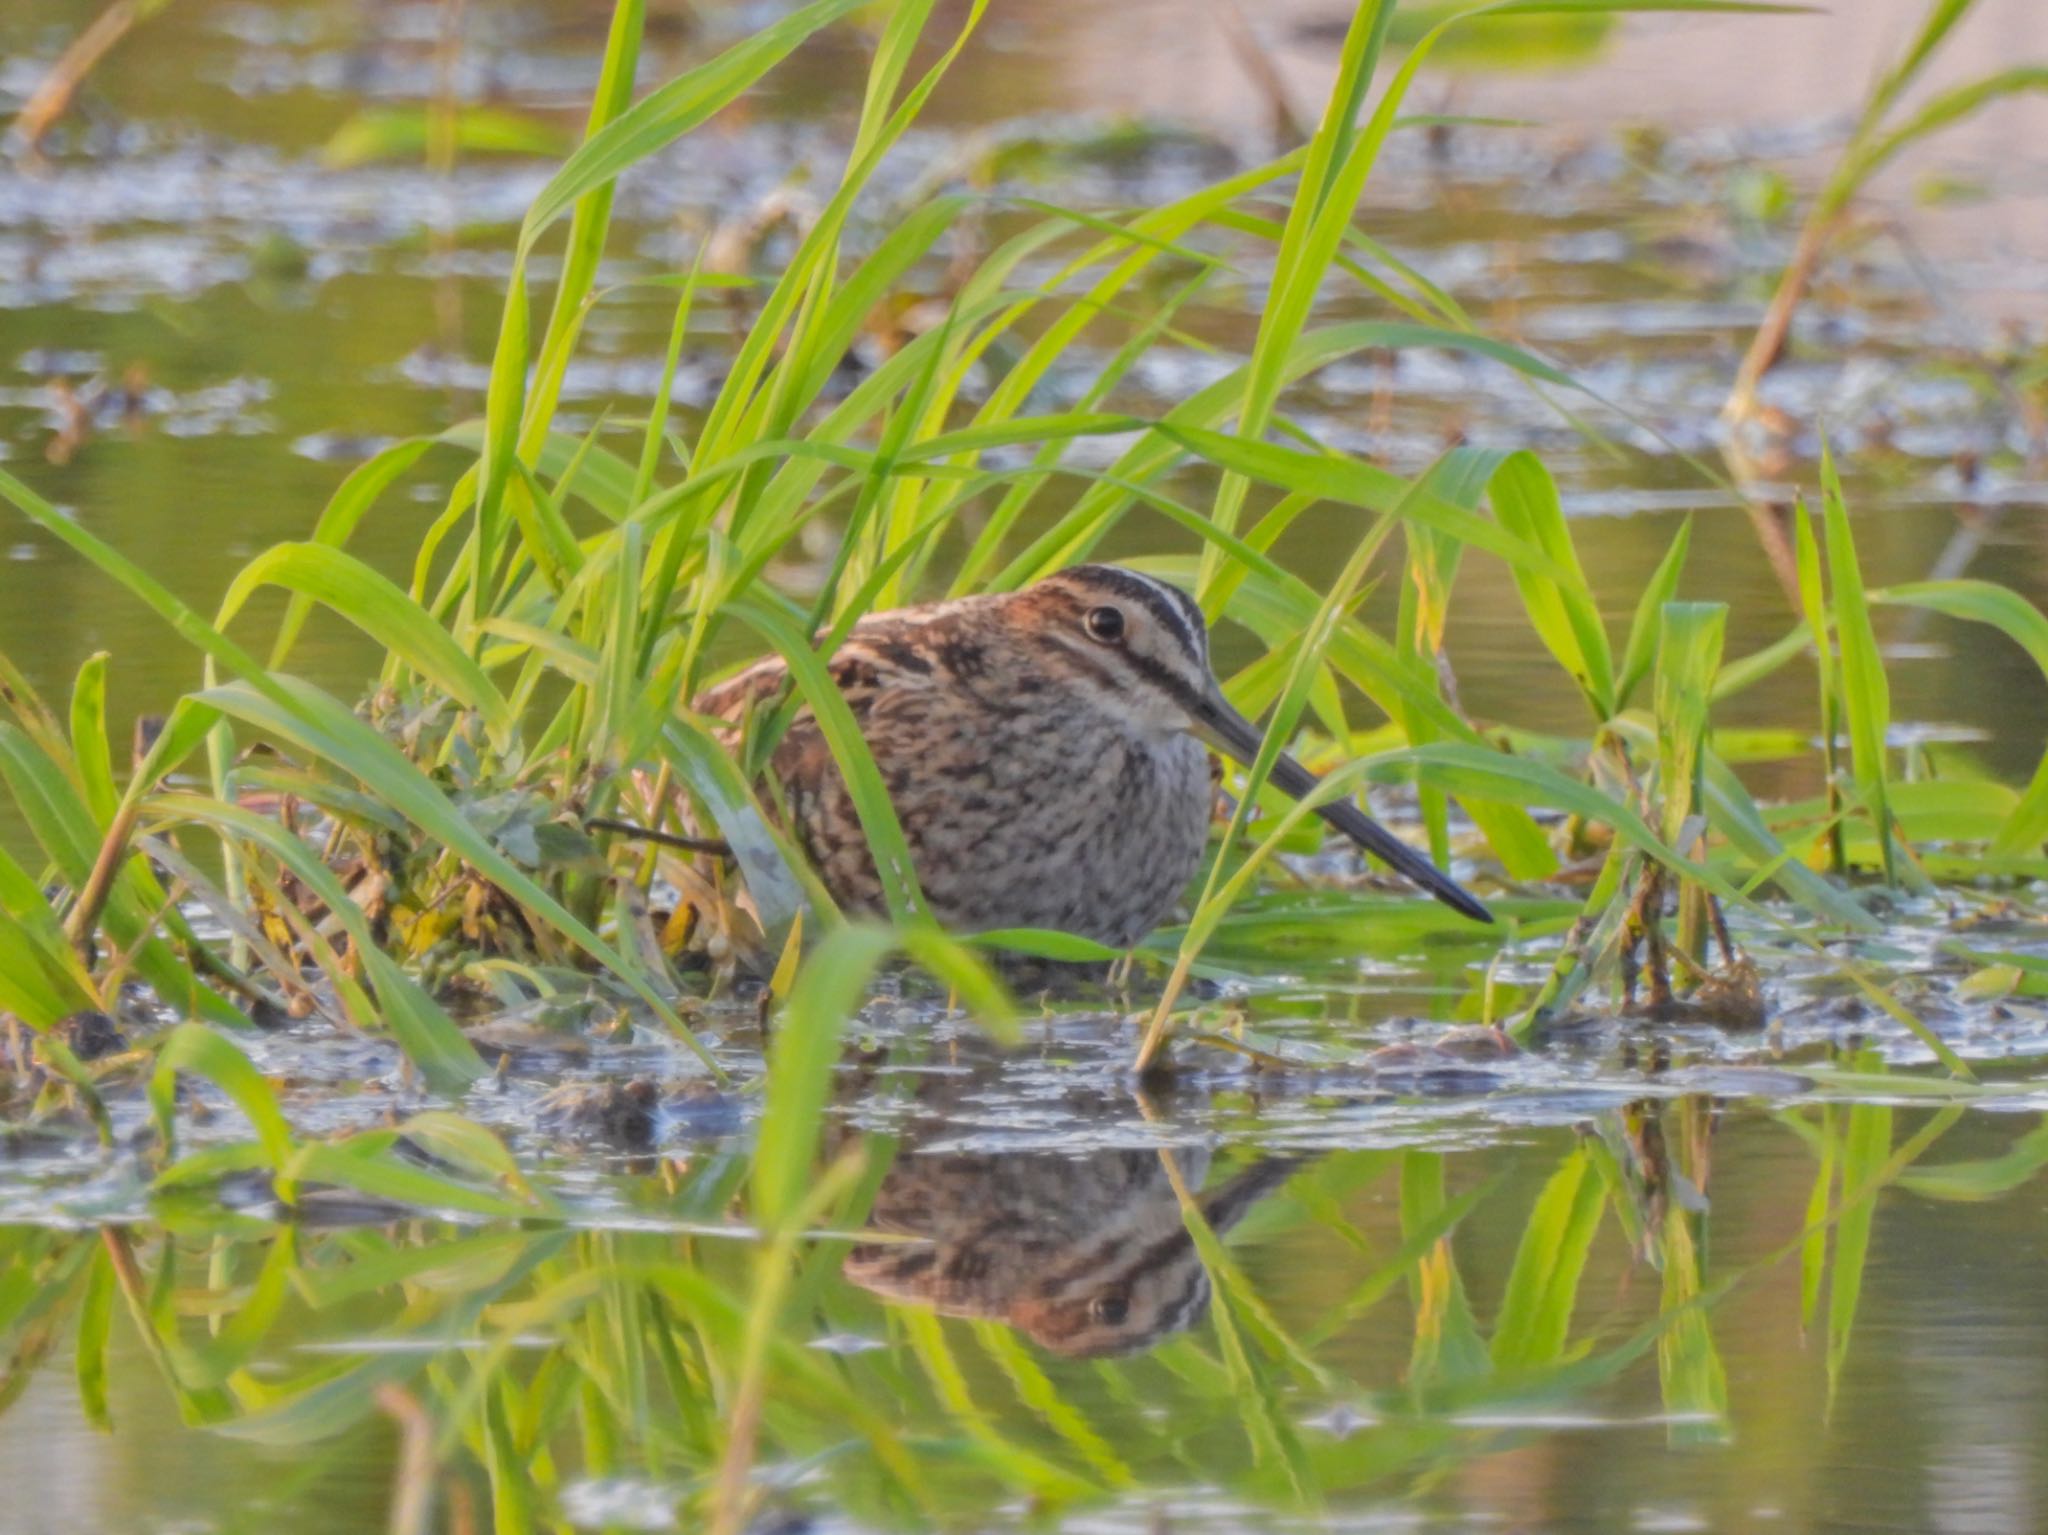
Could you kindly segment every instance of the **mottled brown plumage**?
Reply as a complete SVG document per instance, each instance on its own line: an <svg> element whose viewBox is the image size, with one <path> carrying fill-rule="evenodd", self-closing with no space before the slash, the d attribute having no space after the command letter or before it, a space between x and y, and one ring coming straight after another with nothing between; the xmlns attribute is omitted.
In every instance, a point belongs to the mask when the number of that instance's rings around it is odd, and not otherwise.
<svg viewBox="0 0 2048 1535"><path fill-rule="evenodd" d="M877 1229L916 1240L863 1244L850 1251L843 1268L850 1281L888 1299L930 1306L943 1314L999 1320L1018 1328L1049 1350L1080 1358L1141 1351L1200 1320L1211 1302L1210 1282L1160 1153L1118 1149L1075 1156L1046 1153L901 1155L877 1194L871 1218ZM1223 1234L1302 1165L1299 1158L1271 1158L1195 1196L1209 1225ZM1208 1169L1208 1152L1194 1148L1175 1154L1184 1185L1199 1189Z"/></svg>
<svg viewBox="0 0 2048 1535"><path fill-rule="evenodd" d="M1226 704L1210 672L1203 616L1189 597L1169 585L1113 565L1063 570L1027 589L875 614L858 623L830 659L830 670L869 745L902 825L931 915L956 932L1032 926L1071 932L1122 948L1134 944L1165 918L1201 862L1213 797L1204 741L1248 762L1259 733ZM835 899L850 912L881 911L883 890L852 800L813 717L799 711L768 764L797 837ZM1485 909L1427 862L1345 801L1318 813L1458 909L1484 920ZM782 694L786 673L780 658L754 665L696 699L695 710L726 722L732 740L752 707ZM1314 776L1282 757L1271 781L1298 797L1314 784Z"/></svg>

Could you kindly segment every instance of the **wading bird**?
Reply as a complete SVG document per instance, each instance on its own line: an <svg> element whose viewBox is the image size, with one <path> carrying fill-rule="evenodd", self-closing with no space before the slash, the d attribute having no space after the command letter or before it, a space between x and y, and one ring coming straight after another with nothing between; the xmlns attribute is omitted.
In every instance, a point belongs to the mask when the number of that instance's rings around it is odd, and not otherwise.
<svg viewBox="0 0 2048 1535"><path fill-rule="evenodd" d="M867 742L903 829L930 916L957 932L1026 927L1056 929L1123 949L1138 942L1167 916L1201 863L1214 799L1206 747L1249 765L1262 733L1228 704L1210 669L1205 621L1193 599L1169 584L1115 565L1066 568L1025 589L876 613L859 621L830 658L829 668ZM801 710L774 747L768 767L797 838L835 900L849 912L879 912L883 888L852 798L811 713ZM1363 849L1474 921L1491 918L1474 896L1345 799L1315 812ZM786 663L776 657L754 665L699 696L694 709L723 722L727 744L737 740L748 714L785 693ZM1311 792L1318 779L1286 755L1272 767L1271 783L1297 799Z"/></svg>
<svg viewBox="0 0 2048 1535"><path fill-rule="evenodd" d="M955 1153L899 1155L876 1195L870 1224L877 1230L917 1240L855 1245L842 1266L850 1281L889 1300L928 1306L945 1315L995 1319L1017 1327L1052 1352L1079 1358L1142 1352L1200 1321L1212 1303L1209 1276L1159 1151L1111 1150L1086 1153ZM1268 1158L1195 1196L1207 1223L1220 1237L1304 1165L1304 1158ZM1184 1186L1200 1188L1211 1160L1205 1148L1185 1148L1176 1153Z"/></svg>

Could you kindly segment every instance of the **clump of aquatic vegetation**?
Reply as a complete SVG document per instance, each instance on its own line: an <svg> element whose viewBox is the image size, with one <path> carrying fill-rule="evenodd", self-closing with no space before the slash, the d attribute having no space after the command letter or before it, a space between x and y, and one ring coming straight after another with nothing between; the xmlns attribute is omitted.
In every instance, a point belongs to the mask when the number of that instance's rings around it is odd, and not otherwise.
<svg viewBox="0 0 2048 1535"><path fill-rule="evenodd" d="M25 1122L70 1113L147 1146L149 1198L177 1234L16 1232L0 1318L12 1387L71 1320L87 1412L104 1419L109 1319L127 1309L189 1420L287 1444L321 1440L382 1407L424 1461L461 1442L502 1530L539 1526L572 1465L601 1478L629 1463L686 1486L718 1530L738 1530L759 1500L756 1457L812 1467L840 1503L883 1522L984 1509L1004 1490L1057 1506L1132 1483L1134 1460L1187 1458L1187 1440L1108 1444L1010 1332L978 1320L972 1373L932 1314L891 1313L910 1349L828 1360L785 1337L883 1205L890 1151L827 1138L824 1113L847 1027L894 955L999 1037L1018 1026L1000 971L1014 957L1115 969L1116 1006L1138 1019L1122 1059L1156 1086L1178 1030L1222 1035L1204 987L1257 943L1302 960L1352 952L1374 928L1541 958L1540 980L1485 985L1481 1019L1525 1044L1589 1011L1754 1028L1768 1020L1767 980L1745 944L1797 947L1917 1038L1968 1095L1971 1066L1839 938L1878 933L1887 906L1934 889L1959 899L2048 873L2048 759L2024 787L1946 775L1893 743L1878 611L1915 608L1997 628L2048 671L2048 619L2010 589L1969 579L1869 588L1831 461L1790 524L1799 626L1751 655L1726 656L1727 608L1686 598L1689 524L1619 616L1586 579L1554 480L1536 455L1458 444L1412 479L1315 440L1289 413L1289 387L1341 359L1398 348L1449 348L1515 372L1575 422L1575 379L1536 353L1484 334L1452 297L1373 238L1360 204L1432 49L1486 11L1566 15L1769 6L1524 3L1442 16L1385 67L1393 0L1355 8L1324 115L1303 146L1155 208L1002 207L956 190L861 221L876 177L983 18L984 2L934 41L931 0L815 0L634 102L643 6L620 0L587 130L520 226L482 419L384 448L348 475L306 533L247 562L209 617L9 473L0 495L164 619L204 677L124 753L110 731L104 657L56 704L0 661L0 775L37 852L0 858L0 990ZM920 915L902 826L826 663L859 616L940 595L1011 589L1105 551L1192 592L1211 622L1257 641L1225 691L1266 732L1173 929L1124 956L1060 933L943 934ZM1536 1198L1490 1335L1477 1324L1446 1244L1478 1197L1448 1191L1435 1153L1351 1152L1286 1174L1283 1214L1349 1240L1338 1197L1386 1177L1401 1211L1396 1251L1323 1316L1277 1319L1221 1241L1243 1210L1205 1202L1168 1156L1161 1198L1213 1300L1214 1354L1181 1338L1155 1359L1190 1415L1250 1427L1247 1491L1299 1500L1440 1464L1466 1442L1457 1411L1548 1398L1655 1351L1674 1431L1718 1433L1727 1408L1689 1194L1706 1185L1704 1100L1690 1099L1572 1148ZM872 69L844 165L771 279L694 267L644 280L675 303L663 381L646 419L563 431L557 407L601 280L615 181L728 107L817 32L860 16L874 28ZM742 1204L754 1235L590 1232L461 1105L494 1067L470 1025L542 1006L573 1035L672 1038L721 1083L736 1069L705 1020L738 996L767 1024L754 1149L669 1171L661 1219L713 1226ZM1807 1223L1784 1238L1814 1315L1831 1250L1830 1370L1852 1324L1872 1200L1910 1175L1943 1118L1894 1151L1889 1108L1784 1114L1819 1166ZM1549 736L1462 710L1444 634L1468 560L1507 568L1531 636L1585 700L1583 733ZM243 1044L283 1020L389 1038L439 1105L342 1137L300 1131ZM1382 789L1413 805L1416 834L1507 920L1491 935L1317 853L1320 823L1265 782L1289 742L1325 776L1312 801ZM818 719L889 889L888 922L845 922L789 840L761 767L794 709ZM1248 356L1154 418L1118 409L1119 387L1211 287L1252 276L1266 291ZM1816 800L1760 803L1714 717L1746 689L1798 666L1815 675ZM1405 1282L1417 1291L1414 1358L1400 1402L1333 1379L1308 1348ZM1579 1276L1608 1212L1663 1274L1655 1313L1597 1340L1572 1332ZM368 1295L403 1297L384 1352L260 1378L247 1367L281 1316L304 1328ZM789 692L731 749L681 703L763 650L787 662ZM407 573L374 569L349 544L404 483L440 467L453 482ZM292 670L316 608L360 628L389 658L362 698L340 698ZM712 406L687 426L668 402L709 310L746 316ZM1359 530L1341 567L1312 582L1272 557L1291 525L1333 505ZM1305 1440L1276 1402L1306 1388L1387 1429L1371 1455ZM1116 338L1104 370L1073 409L1043 410L1047 376L1081 337ZM180 1149L191 1078L237 1106L253 1138ZM1877 110L1814 216L1826 227L1900 138ZM251 1229L229 1196L249 1188L308 1224L333 1200L383 1230ZM848 348L936 280L944 289L849 386ZM1039 1418L1027 1439L975 1410L970 1376L1000 1375ZM920 1443L877 1403L938 1403L968 1427L963 1441ZM1925 1191L1966 1198L2040 1156L1928 1177ZM2030 987L2040 963L1973 949L1986 986ZM1376 579L1401 592L1391 636L1357 616ZM1377 305L1376 317L1323 323L1331 290ZM460 1338L481 1346L427 1369L408 1347ZM1130 1295L1089 1324L1125 1326Z"/></svg>
<svg viewBox="0 0 2048 1535"><path fill-rule="evenodd" d="M791 709L817 715L888 884L896 944L993 1017L1003 1004L974 950L922 924L897 816L824 664L859 615L933 595L1014 588L1117 542L1155 549L1128 562L1186 585L1215 623L1249 630L1264 654L1225 681L1230 699L1267 730L1178 933L1149 947L1168 964L1140 1059L1152 1062L1210 939L1288 853L1313 849L1316 824L1265 790L1274 751L1300 734L1331 798L1377 783L1411 791L1431 854L1552 915L1561 871L1592 869L1591 889L1550 982L1514 1022L1526 1034L1610 977L1664 1009L1744 964L1728 917L1806 932L1870 927L1861 874L1895 888L1950 874L2032 874L2048 824L2048 775L2019 794L1981 780L1941 786L1941 846L1920 849L1928 785L1899 783L1872 609L1900 604L1994 625L2048 661L2048 621L2008 590L1964 580L1865 591L1849 511L1831 469L1796 525L1802 626L1754 655L1724 658L1725 608L1681 599L1690 529L1683 527L1617 633L1582 571L1554 481L1534 454L1457 445L1412 481L1308 438L1286 412L1290 383L1365 350L1432 346L1481 355L1562 401L1575 383L1538 355L1481 334L1453 299L1375 242L1355 213L1418 70L1463 16L1422 33L1372 99L1390 7L1359 7L1325 116L1307 145L1163 206L1115 216L1052 208L995 228L975 265L950 269L941 312L848 389L833 389L849 346L978 212L972 196L949 192L898 213L868 249L847 248L861 194L981 20L977 6L934 61L912 70L928 6L888 11L844 172L772 282L691 270L648 281L675 296L666 378L629 454L600 425L575 438L556 428L560 390L588 316L616 292L598 283L615 178L703 123L854 3L820 0L632 103L638 8L621 7L586 139L538 196L519 231L483 420L387 447L349 474L302 540L270 548L243 566L210 619L10 475L0 485L17 508L159 613L207 673L120 769L105 717L105 661L88 664L62 714L9 668L3 772L47 867L6 863L4 1005L38 1034L85 1010L117 1014L132 984L168 1013L230 1028L310 1010L393 1036L431 1086L454 1091L486 1069L450 1012L595 990L634 1022L694 1042L684 999L749 973L786 995L801 951L840 923L765 800L759 768ZM1584 696L1587 734L1546 739L1460 711L1443 635L1466 559L1505 564L1534 637ZM1709 728L1715 708L1780 668L1817 663L1825 804L1764 808L1749 794ZM1266 265L1272 276L1248 358L1153 420L1114 411L1117 386L1207 285ZM406 475L447 454L468 456L405 581L351 554L350 538ZM781 654L790 695L730 754L682 704L745 652ZM383 677L354 705L293 674L290 662L315 606L339 615L389 650ZM673 375L707 303L749 312L717 397L693 433L668 410ZM1363 529L1341 570L1313 585L1267 553L1292 522L1323 503L1354 509ZM1123 340L1077 409L1035 414L1046 373L1075 338L1107 326ZM1317 325L1318 298L1338 285L1377 299L1386 317ZM1376 574L1401 585L1391 638L1353 615ZM1118 958L1060 934L1001 935L1006 943L1066 960ZM536 329L533 258L565 225L553 295ZM266 645L244 615L268 588L286 599ZM682 835L713 827L723 846L698 853L629 830ZM1402 904L1368 890L1352 897L1364 914ZM774 578L802 568L801 598Z"/></svg>

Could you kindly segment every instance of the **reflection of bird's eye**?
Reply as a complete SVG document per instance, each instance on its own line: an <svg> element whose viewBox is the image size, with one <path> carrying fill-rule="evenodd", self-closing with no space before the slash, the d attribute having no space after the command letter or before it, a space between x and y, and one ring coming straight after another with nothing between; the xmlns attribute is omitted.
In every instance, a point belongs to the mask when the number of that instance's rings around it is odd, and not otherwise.
<svg viewBox="0 0 2048 1535"><path fill-rule="evenodd" d="M1103 1325L1115 1327L1122 1324L1128 1315L1129 1301L1123 1294L1111 1293L1096 1298L1090 1305L1090 1311L1094 1320Z"/></svg>
<svg viewBox="0 0 2048 1535"><path fill-rule="evenodd" d="M1125 626L1124 615L1118 608L1111 606L1101 606L1092 609L1085 615L1085 625L1091 637L1103 643L1112 643L1122 638Z"/></svg>

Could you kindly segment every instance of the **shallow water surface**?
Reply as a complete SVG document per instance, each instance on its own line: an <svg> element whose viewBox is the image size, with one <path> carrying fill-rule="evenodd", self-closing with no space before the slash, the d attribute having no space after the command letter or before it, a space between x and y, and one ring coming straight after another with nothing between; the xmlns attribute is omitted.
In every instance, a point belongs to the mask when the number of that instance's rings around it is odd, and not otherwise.
<svg viewBox="0 0 2048 1535"><path fill-rule="evenodd" d="M866 1235L808 1239L767 1361L754 1529L1023 1528L1064 1510L1066 1529L2035 1529L2047 1494L2040 1415L2048 1310L2024 1275L2048 1258L2048 1147L2036 1113L1836 1100L1789 1072L1724 1078L1725 1095L1514 1088L1514 1069L1343 1081L1316 1093L1317 1145L1297 1145L1244 1074L1218 1065L1148 1101L1057 1060L1085 1031L1007 1062L960 1041L920 1067L858 1072L836 1154L867 1159ZM617 1124L574 1130L531 1164L553 1203L522 1226L423 1217L310 1195L291 1226L188 1208L168 1226L7 1227L9 1305L35 1294L0 1457L9 1485L47 1488L28 1530L372 1529L408 1491L399 1424L422 1407L461 1430L472 1451L425 1488L453 1529L515 1496L545 1528L695 1529L724 1438L709 1405L743 1368L745 1300L774 1268L729 1202L742 1161L735 1141L603 1154ZM111 1348L82 1367L69 1339L107 1303L119 1310ZM1182 1220L1182 1189L1229 1248L1206 1266ZM87 1424L81 1396L113 1422L110 1440Z"/></svg>

